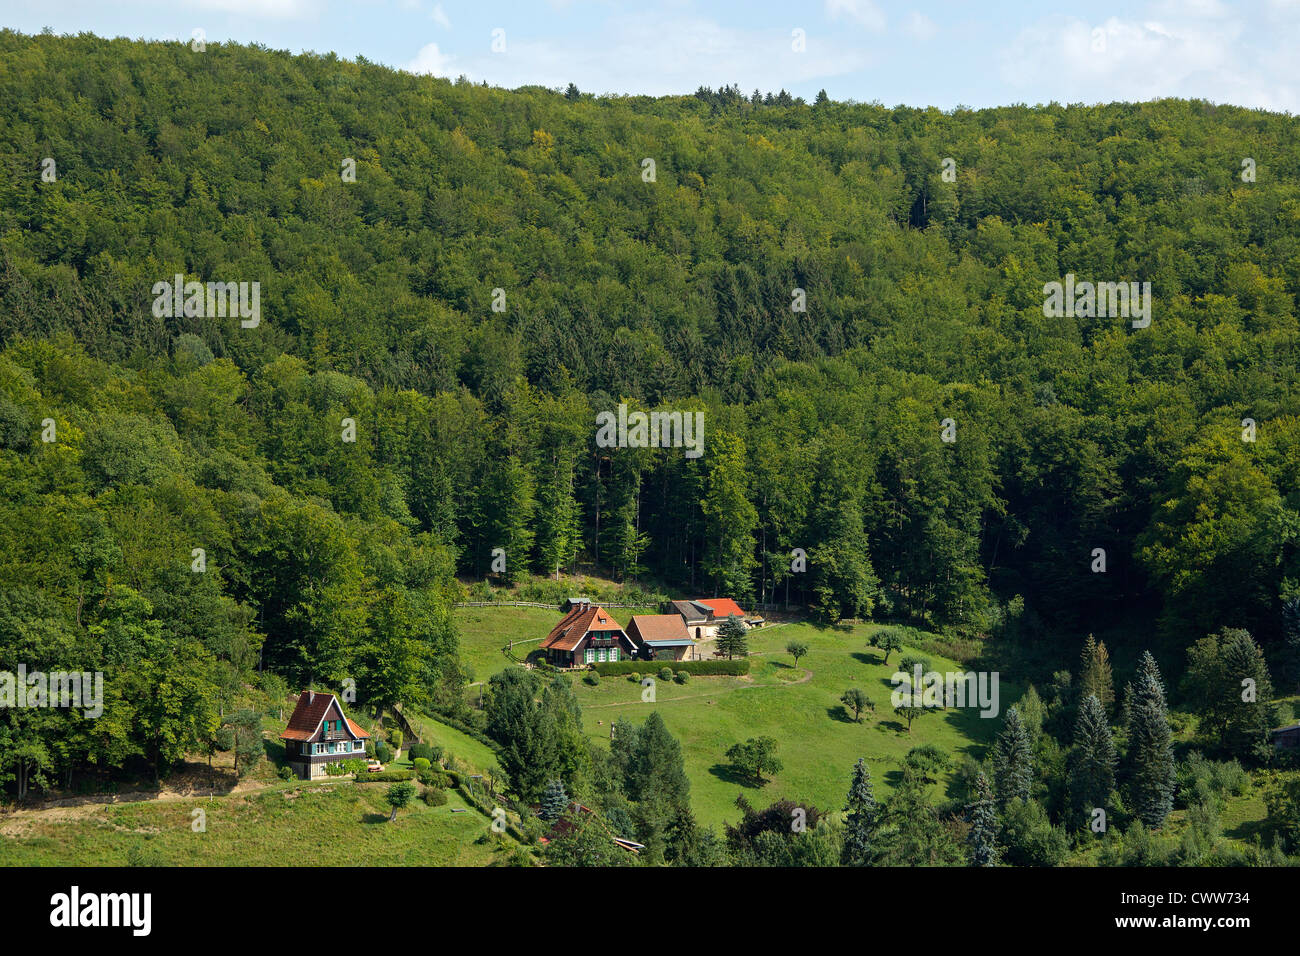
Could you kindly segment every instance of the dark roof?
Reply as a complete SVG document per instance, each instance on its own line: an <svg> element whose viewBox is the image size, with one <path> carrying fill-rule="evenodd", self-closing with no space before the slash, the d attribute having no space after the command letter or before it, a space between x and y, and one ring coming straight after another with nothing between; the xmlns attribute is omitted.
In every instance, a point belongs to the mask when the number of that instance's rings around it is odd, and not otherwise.
<svg viewBox="0 0 1300 956"><path fill-rule="evenodd" d="M682 616L687 623L703 622L709 619L710 609L691 601L672 601L672 605L676 612Z"/></svg>

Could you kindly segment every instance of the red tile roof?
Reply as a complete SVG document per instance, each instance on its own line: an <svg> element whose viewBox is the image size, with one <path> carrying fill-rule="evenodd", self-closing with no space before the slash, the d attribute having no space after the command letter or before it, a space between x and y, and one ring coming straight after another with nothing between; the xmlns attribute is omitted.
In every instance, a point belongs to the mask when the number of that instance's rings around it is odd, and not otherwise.
<svg viewBox="0 0 1300 956"><path fill-rule="evenodd" d="M743 618L745 613L734 600L725 598L713 598L709 599L698 599L694 603L705 605L713 610L715 618L724 618L733 615Z"/></svg>
<svg viewBox="0 0 1300 956"><path fill-rule="evenodd" d="M280 739L297 740L308 740L313 737L336 699L333 694L304 692L299 697L297 703L284 732L280 735ZM369 734L344 715L344 718L353 734L362 739L370 738ZM341 704L337 709L342 713Z"/></svg>
<svg viewBox="0 0 1300 956"><path fill-rule="evenodd" d="M589 632L623 631L622 626L616 621L601 607L579 605L564 616L548 635L541 645L542 649L554 649L564 651L573 651Z"/></svg>

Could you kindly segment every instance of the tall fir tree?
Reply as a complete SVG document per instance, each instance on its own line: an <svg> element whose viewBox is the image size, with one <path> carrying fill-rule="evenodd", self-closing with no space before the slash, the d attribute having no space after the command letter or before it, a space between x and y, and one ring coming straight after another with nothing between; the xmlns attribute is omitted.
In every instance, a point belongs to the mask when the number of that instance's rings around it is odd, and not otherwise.
<svg viewBox="0 0 1300 956"><path fill-rule="evenodd" d="M1148 829L1159 829L1172 811L1176 774L1164 687L1154 658L1148 651L1143 653L1128 705L1129 758L1132 775L1132 808Z"/></svg>
<svg viewBox="0 0 1300 956"><path fill-rule="evenodd" d="M720 653L725 653L729 660L735 657L748 657L748 634L746 625L738 618L731 614L719 627L716 642L716 650Z"/></svg>
<svg viewBox="0 0 1300 956"><path fill-rule="evenodd" d="M1115 696L1112 671L1107 650L1104 642L1097 642L1093 635L1089 634L1081 653L1078 691L1080 700L1090 695L1096 696L1108 716L1114 706Z"/></svg>
<svg viewBox="0 0 1300 956"><path fill-rule="evenodd" d="M1070 756L1069 784L1072 802L1076 813L1089 814L1095 808L1107 808L1113 790L1116 752L1112 735L1102 704L1094 694L1088 694L1081 702L1076 722L1074 746Z"/></svg>
<svg viewBox="0 0 1300 956"><path fill-rule="evenodd" d="M967 807L967 817L970 827L967 834L968 853L970 866L995 866L998 861L996 805L985 773L981 772L977 776L975 784L975 798Z"/></svg>
<svg viewBox="0 0 1300 956"><path fill-rule="evenodd" d="M879 823L879 807L875 800L869 769L863 758L859 758L854 768L845 808L847 815L845 822L846 830L841 852L841 864L845 866L867 866L873 862L877 849L877 830Z"/></svg>
<svg viewBox="0 0 1300 956"><path fill-rule="evenodd" d="M1003 728L996 741L994 756L994 771L998 802L1003 805L1014 798L1023 801L1029 799L1034 778L1033 759L1033 744L1029 730L1022 719L1019 708L1013 705L1007 711Z"/></svg>

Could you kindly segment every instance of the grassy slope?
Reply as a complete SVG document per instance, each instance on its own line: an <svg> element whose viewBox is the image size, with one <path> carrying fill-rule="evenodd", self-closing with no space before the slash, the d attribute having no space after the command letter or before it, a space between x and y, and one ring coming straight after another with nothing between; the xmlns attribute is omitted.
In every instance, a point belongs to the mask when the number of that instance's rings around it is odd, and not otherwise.
<svg viewBox="0 0 1300 956"><path fill-rule="evenodd" d="M510 641L523 642L515 647L515 654L522 659L539 647L541 641L561 618L561 613L556 609L517 607L467 607L455 609L455 620L460 636L461 659L471 668L474 681L485 681L511 663L501 649ZM617 608L609 610L614 618L626 626L632 614L657 614L656 608Z"/></svg>
<svg viewBox="0 0 1300 956"><path fill-rule="evenodd" d="M0 865L126 865L131 848L139 848L151 865L281 866L286 865L431 865L484 866L497 860L493 842L476 843L488 831L486 820L477 812L451 813L466 804L453 792L446 805L432 808L417 800L389 825L383 784L360 785L349 782L319 785L286 784L251 794L105 806L87 814L65 817L47 815L22 821L24 834L0 839ZM191 832L191 810L201 807L206 811L207 833Z"/></svg>
<svg viewBox="0 0 1300 956"><path fill-rule="evenodd" d="M736 820L735 796L745 792L752 803L765 803L782 796L808 801L827 811L842 807L852 766L859 756L868 758L879 797L887 795L897 780L899 763L910 747L931 742L955 757L968 751L978 758L1001 722L981 719L975 711L948 711L916 720L910 735L889 707L890 678L901 655L892 655L888 667L880 662L880 652L865 645L874 624L842 629L793 624L751 633L752 672L748 678L693 678L685 685L659 683L654 704L641 703L641 687L623 678L604 678L597 688L575 680L587 732L593 740L608 741L610 722L623 717L639 724L655 708L684 748L694 808L702 824ZM464 654L483 654L478 644L525 639L548 630L558 612L543 612L540 622L529 609L466 609L457 611ZM734 779L726 770L724 752L734 743L759 734L776 737L785 769L761 790ZM838 699L851 686L863 687L878 705L859 725L847 720ZM783 647L796 636L809 644L810 652L795 670ZM1004 681L1001 690L1003 711L1022 691ZM926 653L936 670L958 669L948 660ZM794 683L805 671L813 672L807 683Z"/></svg>

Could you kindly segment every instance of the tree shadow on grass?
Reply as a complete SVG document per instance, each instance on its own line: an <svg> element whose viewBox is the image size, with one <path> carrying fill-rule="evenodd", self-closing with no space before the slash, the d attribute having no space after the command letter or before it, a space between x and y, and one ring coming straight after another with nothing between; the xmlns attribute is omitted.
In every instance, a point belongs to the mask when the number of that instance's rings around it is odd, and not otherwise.
<svg viewBox="0 0 1300 956"><path fill-rule="evenodd" d="M1257 837L1265 837L1274 829L1267 820L1246 820L1229 829L1224 829L1223 836L1244 841L1250 841Z"/></svg>
<svg viewBox="0 0 1300 956"><path fill-rule="evenodd" d="M388 822L389 818L389 814L383 813L365 813L362 818L362 822L368 824L383 824Z"/></svg>
<svg viewBox="0 0 1300 956"><path fill-rule="evenodd" d="M907 729L905 724L901 722L892 720L878 722L877 727L882 731L891 731L895 733L906 733Z"/></svg>
<svg viewBox="0 0 1300 956"><path fill-rule="evenodd" d="M827 708L827 714L833 719L839 722L853 724L860 723L854 719L852 715L843 704Z"/></svg>
<svg viewBox="0 0 1300 956"><path fill-rule="evenodd" d="M870 666L878 666L883 662L873 654L861 651L853 651L850 656L854 659L863 664Z"/></svg>
<svg viewBox="0 0 1300 956"><path fill-rule="evenodd" d="M727 783L744 787L748 789L760 789L762 785L756 781L735 771L730 765L715 764L708 770L712 775Z"/></svg>

